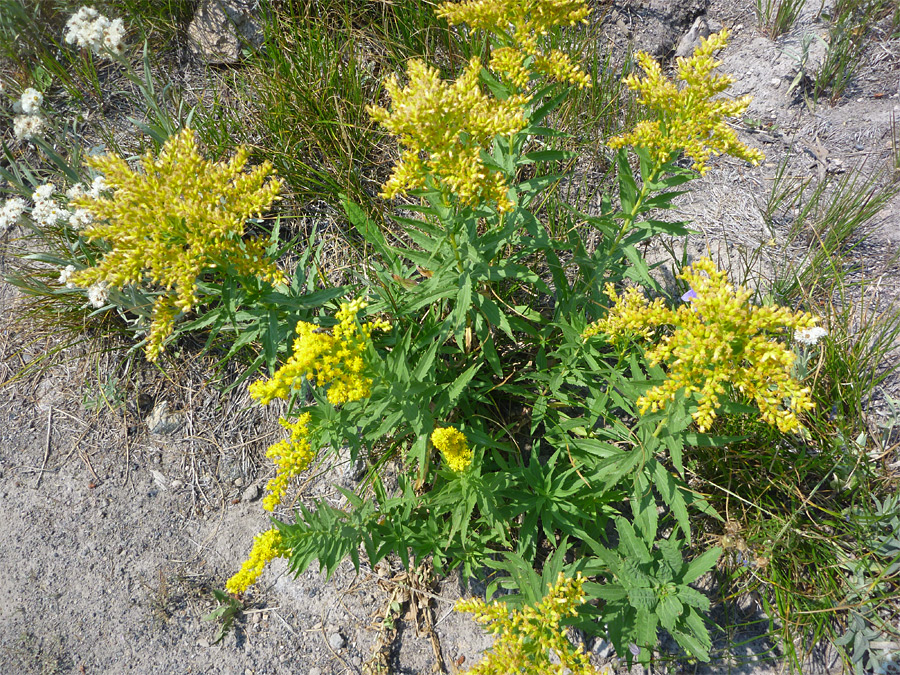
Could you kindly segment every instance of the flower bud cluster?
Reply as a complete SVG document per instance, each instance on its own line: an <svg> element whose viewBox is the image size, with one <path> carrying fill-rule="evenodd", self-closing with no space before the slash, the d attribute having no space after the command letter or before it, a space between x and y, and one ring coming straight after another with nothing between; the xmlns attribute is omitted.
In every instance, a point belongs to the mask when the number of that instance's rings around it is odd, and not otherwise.
<svg viewBox="0 0 900 675"><path fill-rule="evenodd" d="M601 333L620 344L634 337L649 343L655 330L669 325L673 329L645 352L650 365L667 364L667 379L639 398L637 404L641 413L663 409L682 389L688 397L696 393L699 405L692 417L702 432L712 425L721 398L733 392L756 403L764 421L786 433L802 427L797 415L813 408L809 390L793 377L792 370L797 355L777 338L793 336L794 332L813 328L817 319L806 312L795 312L783 307L754 306L749 303L751 292L730 285L724 272L718 270L709 258L698 261L678 276L694 291L689 301L673 310L666 307L660 299L649 302L635 289L630 289L620 298L612 284L607 285L606 292L613 304L607 317L590 325L584 332L585 339Z"/></svg>
<svg viewBox="0 0 900 675"><path fill-rule="evenodd" d="M263 508L268 511L272 511L281 501L291 479L306 470L316 455L309 441L309 431L308 426L311 420L311 414L307 412L301 414L293 423L282 417L278 421L284 428L290 432L290 438L281 440L268 448L266 456L276 464L276 476L267 482L267 489L268 493L263 500Z"/></svg>
<svg viewBox="0 0 900 675"><path fill-rule="evenodd" d="M90 157L86 164L106 178L96 179L89 191L75 185L70 191L83 236L90 240L105 240L111 248L95 266L76 272L71 281L85 288L102 281L112 289L149 281L167 291L156 300L146 353L149 360L156 360L179 312L188 313L199 300L195 283L202 273L227 267L238 276L255 276L274 284L286 282L283 273L267 259L263 241L242 239L247 220L266 211L278 197L282 183L276 178L267 180L275 170L268 161L244 174L250 150L241 147L229 162L212 163L198 153L195 135L189 128L168 138L158 157L148 154L141 159L142 172L133 170L122 157L112 154Z"/></svg>
<svg viewBox="0 0 900 675"><path fill-rule="evenodd" d="M732 77L711 72L722 63L713 59L712 53L727 46L728 30L724 30L705 39L690 58L677 58L678 79L685 84L681 87L663 75L659 63L645 52L639 52L635 58L645 73L643 78L634 73L623 80L627 86L640 94L639 102L655 113L656 119L642 121L629 133L610 139L609 146L615 148L631 145L649 150L658 163L669 161L674 154L682 151L694 160L693 168L703 175L707 169L706 163L713 154L728 154L755 164L763 159L762 153L741 143L724 118L740 116L749 105L751 97L745 96L735 99L715 96L729 87L735 81Z"/></svg>
<svg viewBox="0 0 900 675"><path fill-rule="evenodd" d="M484 659L467 672L477 675L507 675L511 673L533 673L537 675L586 675L597 672L584 652L570 642L561 623L564 619L576 616L580 605L586 600L583 588L584 579L580 572L573 578L568 578L561 571L555 584L549 585L548 593L536 606L527 606L520 610L509 610L507 603L495 601L488 603L476 598L458 601L455 610L473 614L475 621L486 626L486 630L498 636L493 646Z"/></svg>
<svg viewBox="0 0 900 675"><path fill-rule="evenodd" d="M18 99L13 100L12 107L15 114L13 121L13 131L17 140L31 140L36 137L43 135L47 126L46 120L42 115L41 107L44 101L43 94L30 86L23 91Z"/></svg>

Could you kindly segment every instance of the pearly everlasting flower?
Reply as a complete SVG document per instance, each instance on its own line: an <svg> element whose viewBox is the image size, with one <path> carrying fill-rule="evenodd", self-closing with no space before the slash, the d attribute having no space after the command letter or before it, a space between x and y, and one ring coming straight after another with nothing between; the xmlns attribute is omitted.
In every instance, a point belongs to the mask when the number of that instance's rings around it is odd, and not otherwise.
<svg viewBox="0 0 900 675"><path fill-rule="evenodd" d="M52 226L59 222L64 222L69 219L71 214L68 210L64 209L56 202L50 199L37 201L32 209L31 215L34 222L45 227Z"/></svg>
<svg viewBox="0 0 900 675"><path fill-rule="evenodd" d="M124 47L123 41L125 32L124 25L121 19L111 21L96 10L85 6L80 8L78 12L70 17L66 24L65 40L67 44L73 44L79 47L91 49L95 54L102 55L105 49L116 54L121 53Z"/></svg>
<svg viewBox="0 0 900 675"><path fill-rule="evenodd" d="M77 208L69 218L69 226L76 230L79 230L89 225L93 222L93 215L89 210L82 208Z"/></svg>
<svg viewBox="0 0 900 675"><path fill-rule="evenodd" d="M811 346L817 344L823 337L827 336L828 332L824 327L814 326L795 331L794 336L795 341L805 345Z"/></svg>
<svg viewBox="0 0 900 675"><path fill-rule="evenodd" d="M91 306L97 309L101 309L107 305L109 300L109 289L106 283L100 282L94 284L88 288L88 299Z"/></svg>
<svg viewBox="0 0 900 675"><path fill-rule="evenodd" d="M61 285L65 285L66 288L76 288L75 284L69 280L76 271L76 267L72 264L68 265L60 271L60 275L57 282Z"/></svg>
<svg viewBox="0 0 900 675"><path fill-rule="evenodd" d="M38 202L42 202L50 199L55 191L55 186L51 183L47 183L36 188L32 196L33 201Z"/></svg>
<svg viewBox="0 0 900 675"><path fill-rule="evenodd" d="M65 191L66 197L70 200L77 199L85 195L84 184L80 183L76 183L69 188Z"/></svg>
<svg viewBox="0 0 900 675"><path fill-rule="evenodd" d="M43 97L40 92L32 88L26 88L23 92L19 101L19 105L21 112L27 115L35 115L40 112L40 108L43 102Z"/></svg>
<svg viewBox="0 0 900 675"><path fill-rule="evenodd" d="M103 176L96 176L92 181L90 189L86 193L87 197L95 200L100 199L101 193L109 189L107 182Z"/></svg>
<svg viewBox="0 0 900 675"><path fill-rule="evenodd" d="M4 233L16 223L26 208L26 201L20 198L11 198L6 200L5 204L0 209L0 234Z"/></svg>
<svg viewBox="0 0 900 675"><path fill-rule="evenodd" d="M17 140L30 140L43 134L46 128L46 121L41 115L18 115L14 117L13 124L14 134Z"/></svg>

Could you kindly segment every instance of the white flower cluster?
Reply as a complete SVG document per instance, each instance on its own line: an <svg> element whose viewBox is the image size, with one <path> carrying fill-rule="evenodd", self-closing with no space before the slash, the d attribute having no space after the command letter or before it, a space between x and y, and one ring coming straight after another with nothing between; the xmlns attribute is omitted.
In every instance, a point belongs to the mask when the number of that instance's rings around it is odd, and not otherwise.
<svg viewBox="0 0 900 675"><path fill-rule="evenodd" d="M71 214L69 211L61 207L52 197L56 187L50 183L39 186L32 195L34 203L31 213L32 219L35 223L44 226L50 226L54 225L58 222L65 222L70 218Z"/></svg>
<svg viewBox="0 0 900 675"><path fill-rule="evenodd" d="M58 282L61 286L64 284L66 288L72 289L76 287L74 283L70 281L71 277L77 270L75 266L70 264L61 270Z"/></svg>
<svg viewBox="0 0 900 675"><path fill-rule="evenodd" d="M41 114L41 106L43 102L43 96L39 91L29 87L24 90L18 100L13 102L13 109L16 114L13 120L13 130L17 140L30 140L43 134L46 127L46 121Z"/></svg>
<svg viewBox="0 0 900 675"><path fill-rule="evenodd" d="M92 199L99 199L102 192L108 189L108 185L102 176L96 176L92 182L90 188L86 189L83 183L77 183L70 187L66 192L67 199L71 200L86 196ZM93 222L93 215L88 209L82 208L76 208L69 219L70 226L74 229L79 230Z"/></svg>
<svg viewBox="0 0 900 675"><path fill-rule="evenodd" d="M68 19L66 25L65 42L84 48L90 48L96 55L104 55L106 51L116 54L121 54L124 48L124 42L125 30L123 21L119 19L111 21L106 17L98 13L95 9L84 6Z"/></svg>
<svg viewBox="0 0 900 675"><path fill-rule="evenodd" d="M109 290L107 284L104 282L100 282L93 285L88 288L88 298L89 302L94 308L99 309L103 308L108 304L109 296Z"/></svg>
<svg viewBox="0 0 900 675"><path fill-rule="evenodd" d="M26 201L20 198L11 198L6 200L2 208L0 208L0 234L4 233L8 230L13 227L26 208Z"/></svg>
<svg viewBox="0 0 900 675"><path fill-rule="evenodd" d="M827 330L824 328L816 326L795 331L794 336L795 341L805 345L811 346L816 344L824 337L828 334Z"/></svg>

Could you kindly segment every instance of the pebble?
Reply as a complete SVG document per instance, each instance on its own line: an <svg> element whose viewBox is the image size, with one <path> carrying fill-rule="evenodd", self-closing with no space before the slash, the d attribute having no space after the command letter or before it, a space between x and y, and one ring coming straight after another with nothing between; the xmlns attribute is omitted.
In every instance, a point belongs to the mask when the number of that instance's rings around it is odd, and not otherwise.
<svg viewBox="0 0 900 675"><path fill-rule="evenodd" d="M315 667L309 670L307 675L322 675L322 670L317 667Z"/></svg>
<svg viewBox="0 0 900 675"><path fill-rule="evenodd" d="M210 644L209 640L205 638L201 638L196 641L199 648L207 648L211 645Z"/></svg>
<svg viewBox="0 0 900 675"><path fill-rule="evenodd" d="M244 490L240 499L244 502L250 502L254 501L259 498L260 492L259 486L256 484L252 484Z"/></svg>
<svg viewBox="0 0 900 675"><path fill-rule="evenodd" d="M342 635L338 632L334 632L328 636L328 643L331 648L335 650L341 649L346 645L346 641Z"/></svg>

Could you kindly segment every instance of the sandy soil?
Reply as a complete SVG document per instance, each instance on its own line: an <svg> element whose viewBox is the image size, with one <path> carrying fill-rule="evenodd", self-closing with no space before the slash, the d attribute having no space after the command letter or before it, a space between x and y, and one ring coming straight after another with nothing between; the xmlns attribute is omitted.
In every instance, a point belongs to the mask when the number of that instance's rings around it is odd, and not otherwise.
<svg viewBox="0 0 900 675"><path fill-rule="evenodd" d="M13 380L24 363L58 345L56 335L36 335L14 321L18 299L7 284L0 289L0 435L0 673L360 673L380 636L385 607L392 601L407 601L409 583L426 592L415 594L390 650L393 673L431 673L439 647L448 673L470 667L490 641L470 620L449 610L465 590L458 578L432 585L398 577L400 568L362 569L358 576L348 562L328 581L312 569L293 580L276 561L249 597L246 611L222 643L214 645L216 626L201 619L216 606L209 589L220 588L244 559L254 534L268 526L257 496L268 475L261 451L280 433L272 413L252 406L244 391L219 394L210 365L185 359L185 375L175 382L158 370L133 363L120 353L90 357L74 346L42 373ZM891 116L897 114L900 41L876 35L847 97L835 106L821 105L811 110L787 90L796 72L795 52L804 34L825 32L809 10L792 33L774 43L758 33L749 1L669 2L621 2L608 20L614 41L633 39L667 53L698 14L733 28L734 40L724 54L725 69L738 77L736 93L756 96L746 117L760 122L758 132L738 124L743 140L766 151L768 160L757 169L729 159L715 161L713 170L681 201L680 210L703 233L688 244L692 256L710 251L738 270L757 247L773 240L757 270L764 273L783 265L785 227L771 229L759 214L779 162L791 151L791 172L798 177L883 165L890 156ZM857 250L862 271L879 279L876 293L865 301L882 306L900 295L895 257L900 239L900 198L869 225L868 238ZM731 673L772 673L780 665L755 656L771 646L761 640L741 646ZM308 483L304 494L340 498L330 483L352 484L350 467L338 467ZM416 631L430 612L437 640ZM841 672L824 654L818 669ZM762 618L751 598L741 611ZM725 660L715 666L687 672L723 672ZM597 664L604 663L604 644L596 642ZM896 378L885 389L897 396Z"/></svg>

